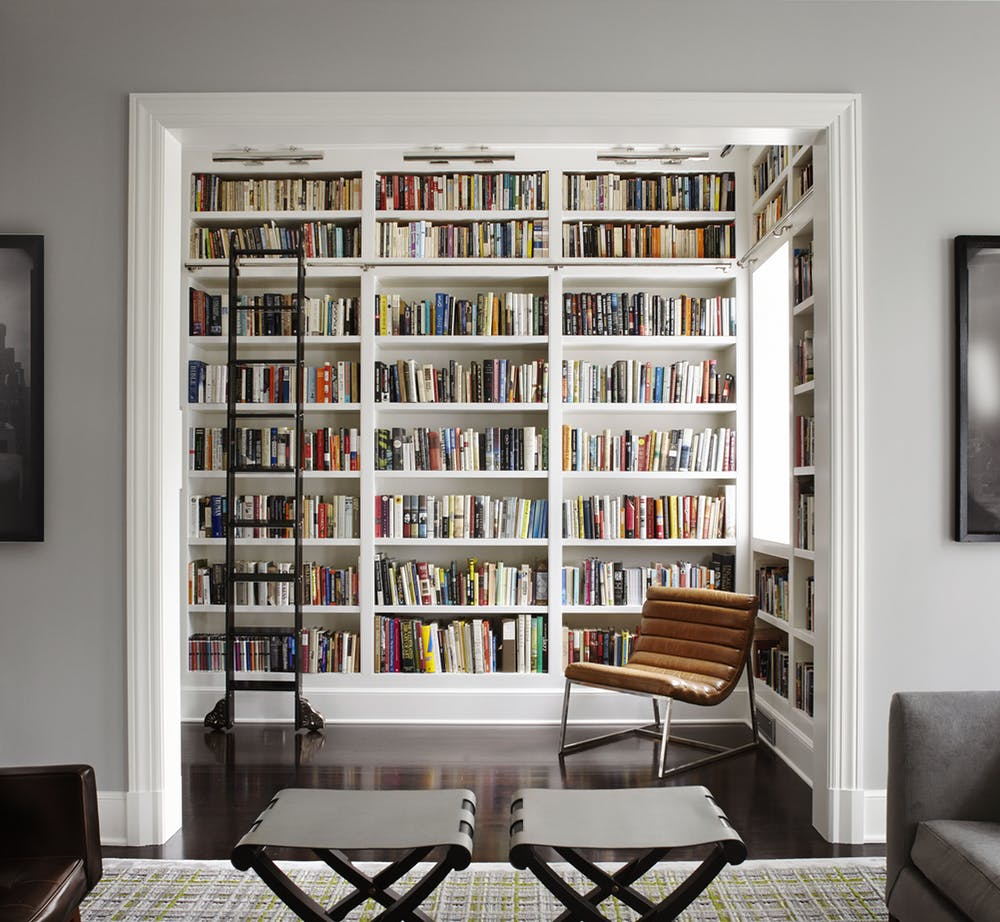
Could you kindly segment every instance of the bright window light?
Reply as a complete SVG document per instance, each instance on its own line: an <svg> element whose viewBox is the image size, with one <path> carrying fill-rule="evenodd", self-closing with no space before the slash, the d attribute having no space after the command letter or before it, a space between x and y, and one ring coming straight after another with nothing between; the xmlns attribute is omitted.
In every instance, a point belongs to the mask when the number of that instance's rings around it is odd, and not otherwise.
<svg viewBox="0 0 1000 922"><path fill-rule="evenodd" d="M791 459L790 444L790 288L788 243L753 271L752 279L751 338L751 415L751 532L753 538L787 544L791 535L790 496Z"/></svg>

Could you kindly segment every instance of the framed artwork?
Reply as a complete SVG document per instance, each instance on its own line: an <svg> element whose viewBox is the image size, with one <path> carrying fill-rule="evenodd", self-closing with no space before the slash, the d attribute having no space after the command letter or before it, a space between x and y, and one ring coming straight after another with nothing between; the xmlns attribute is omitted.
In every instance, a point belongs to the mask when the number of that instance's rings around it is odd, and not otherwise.
<svg viewBox="0 0 1000 922"><path fill-rule="evenodd" d="M43 540L43 315L43 237L39 235L0 235L0 541L39 541Z"/></svg>
<svg viewBox="0 0 1000 922"><path fill-rule="evenodd" d="M957 485L956 540L965 542L980 541L1000 541L1000 236L957 236L954 243L957 338Z"/></svg>

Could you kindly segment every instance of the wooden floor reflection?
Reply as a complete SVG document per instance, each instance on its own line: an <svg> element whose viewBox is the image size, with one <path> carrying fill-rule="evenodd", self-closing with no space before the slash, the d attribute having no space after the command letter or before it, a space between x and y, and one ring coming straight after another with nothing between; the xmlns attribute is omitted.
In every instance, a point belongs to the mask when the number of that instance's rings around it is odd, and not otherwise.
<svg viewBox="0 0 1000 922"><path fill-rule="evenodd" d="M290 725L242 724L227 733L207 730L196 723L182 726L183 828L163 846L105 849L106 856L209 859L228 859L232 848L276 791L286 787L322 787L365 790L470 788L478 798L474 861L507 861L509 807L514 790L523 787L600 789L668 784L701 784L709 788L748 846L750 858L824 857L884 854L884 846L848 846L828 844L811 825L811 788L767 747L659 782L655 774L656 742L632 738L570 755L560 764L557 726L510 727L440 726L415 725L331 726L316 734L295 733ZM689 734L727 742L746 733L746 728L694 727ZM696 753L678 748L668 756L668 765ZM677 859L698 857L698 853L676 853ZM359 854L360 859L380 856Z"/></svg>

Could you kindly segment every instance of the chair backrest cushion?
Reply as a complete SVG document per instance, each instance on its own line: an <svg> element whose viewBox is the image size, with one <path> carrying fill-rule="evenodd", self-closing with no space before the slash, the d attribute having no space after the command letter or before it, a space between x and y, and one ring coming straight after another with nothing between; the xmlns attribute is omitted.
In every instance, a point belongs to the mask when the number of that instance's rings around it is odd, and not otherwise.
<svg viewBox="0 0 1000 922"><path fill-rule="evenodd" d="M688 675L704 677L718 692L719 700L725 698L737 684L751 649L758 606L756 596L704 589L654 587L649 589L642 611L639 635L627 665L656 669L665 669Z"/></svg>

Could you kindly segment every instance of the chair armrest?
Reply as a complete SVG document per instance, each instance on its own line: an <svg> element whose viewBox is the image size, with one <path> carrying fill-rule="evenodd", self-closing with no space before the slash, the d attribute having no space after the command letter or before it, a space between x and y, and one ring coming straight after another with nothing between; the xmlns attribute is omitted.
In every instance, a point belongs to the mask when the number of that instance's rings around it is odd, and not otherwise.
<svg viewBox="0 0 1000 922"><path fill-rule="evenodd" d="M888 751L887 801L886 895L890 894L901 870L910 862L910 854L918 823L930 819L1000 820L1000 691L912 692L894 694L890 705Z"/></svg>
<svg viewBox="0 0 1000 922"><path fill-rule="evenodd" d="M0 768L0 858L51 857L82 858L89 887L93 887L102 878L102 862L95 776L92 767L84 765L53 765L43 766Z"/></svg>

